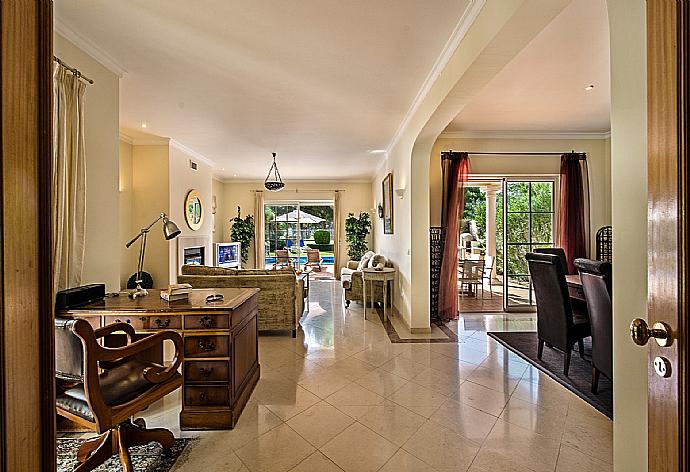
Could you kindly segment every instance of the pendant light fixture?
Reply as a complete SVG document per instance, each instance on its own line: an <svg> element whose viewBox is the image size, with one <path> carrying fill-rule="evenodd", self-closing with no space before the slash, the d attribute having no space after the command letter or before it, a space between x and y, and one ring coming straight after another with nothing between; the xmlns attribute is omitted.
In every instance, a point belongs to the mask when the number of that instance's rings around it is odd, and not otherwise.
<svg viewBox="0 0 690 472"><path fill-rule="evenodd" d="M285 185L282 180L276 164L276 152L272 153L273 158L273 162L268 174L265 180L264 184L266 189L270 191L277 192L283 189Z"/></svg>

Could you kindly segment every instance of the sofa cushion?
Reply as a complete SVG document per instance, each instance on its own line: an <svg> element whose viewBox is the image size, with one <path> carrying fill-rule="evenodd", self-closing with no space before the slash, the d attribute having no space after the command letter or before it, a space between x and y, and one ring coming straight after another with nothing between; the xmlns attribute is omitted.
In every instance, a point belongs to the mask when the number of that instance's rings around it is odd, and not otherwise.
<svg viewBox="0 0 690 472"><path fill-rule="evenodd" d="M356 270L360 271L364 268L368 267L368 264L370 260L366 255L364 255L359 262L359 263Z"/></svg>

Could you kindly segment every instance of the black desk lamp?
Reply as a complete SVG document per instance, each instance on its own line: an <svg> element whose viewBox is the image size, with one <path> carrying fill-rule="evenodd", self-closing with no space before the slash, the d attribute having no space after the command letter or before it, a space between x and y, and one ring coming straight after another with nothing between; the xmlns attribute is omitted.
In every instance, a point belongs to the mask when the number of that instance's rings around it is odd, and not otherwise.
<svg viewBox="0 0 690 472"><path fill-rule="evenodd" d="M147 235L152 227L159 221L163 219L163 234L166 240L171 240L178 236L181 232L177 225L173 222L169 220L166 214L163 211L151 224L141 230L138 235L126 244L127 249L131 246L140 238L142 238L138 263L136 282L136 289L129 293L130 298L135 298L148 295L148 291L144 288L141 288L144 259L146 247Z"/></svg>

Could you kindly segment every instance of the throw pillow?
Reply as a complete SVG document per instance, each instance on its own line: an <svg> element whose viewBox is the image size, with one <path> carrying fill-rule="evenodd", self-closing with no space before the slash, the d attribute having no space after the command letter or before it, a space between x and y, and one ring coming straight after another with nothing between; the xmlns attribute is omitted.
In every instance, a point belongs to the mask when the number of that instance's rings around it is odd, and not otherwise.
<svg viewBox="0 0 690 472"><path fill-rule="evenodd" d="M385 267L386 263L386 257L380 254L376 254L369 260L369 264L368 267L373 268L381 268Z"/></svg>
<svg viewBox="0 0 690 472"><path fill-rule="evenodd" d="M365 254L361 259L357 268L357 271L362 271L362 269L368 267L368 264L370 260L370 258Z"/></svg>

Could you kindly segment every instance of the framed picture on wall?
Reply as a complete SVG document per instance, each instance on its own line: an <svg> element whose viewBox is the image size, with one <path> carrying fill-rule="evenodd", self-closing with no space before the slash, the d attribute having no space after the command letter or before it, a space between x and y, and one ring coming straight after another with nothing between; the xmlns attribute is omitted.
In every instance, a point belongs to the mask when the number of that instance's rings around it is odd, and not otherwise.
<svg viewBox="0 0 690 472"><path fill-rule="evenodd" d="M393 176L390 172L384 179L382 183L383 197L383 218L384 234L394 234L394 224L393 193Z"/></svg>

